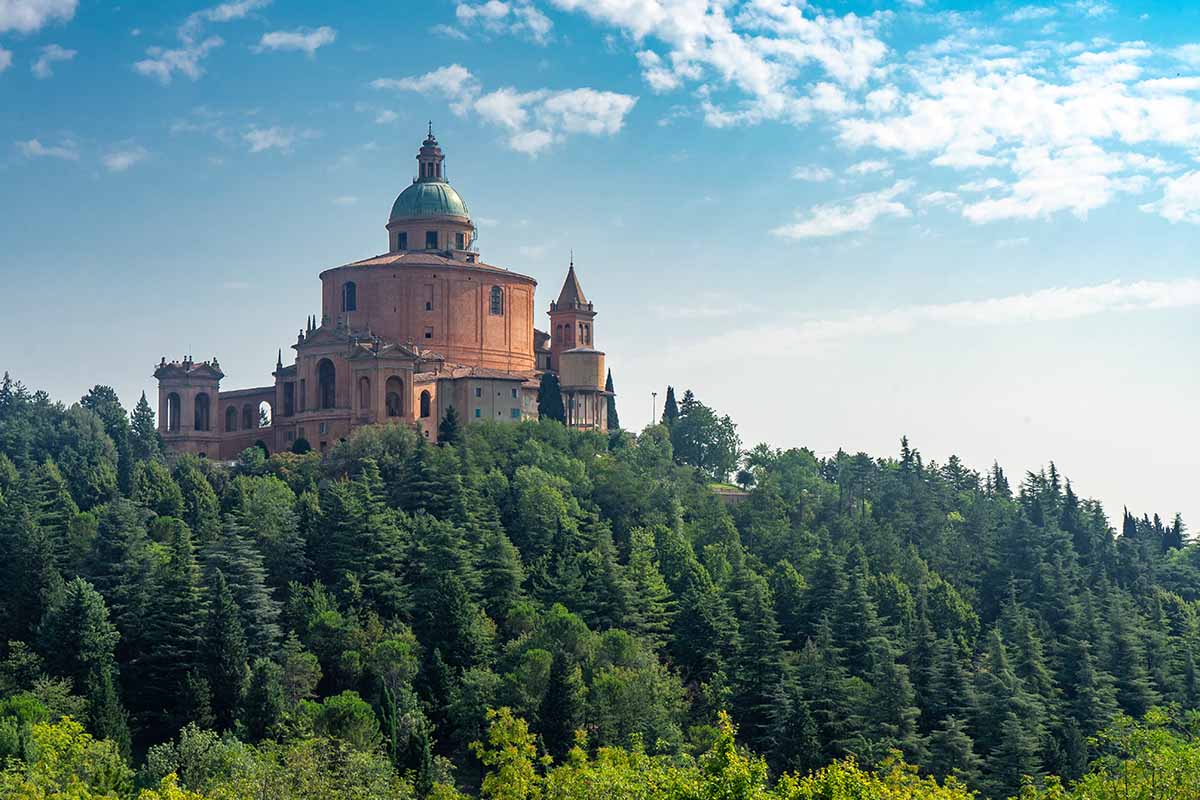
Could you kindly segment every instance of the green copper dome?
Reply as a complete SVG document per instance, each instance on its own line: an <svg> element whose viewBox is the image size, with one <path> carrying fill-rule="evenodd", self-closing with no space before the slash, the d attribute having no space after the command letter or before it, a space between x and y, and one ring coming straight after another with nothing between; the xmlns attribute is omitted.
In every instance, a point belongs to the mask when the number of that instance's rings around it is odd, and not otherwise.
<svg viewBox="0 0 1200 800"><path fill-rule="evenodd" d="M389 221L411 218L450 216L469 218L469 214L466 204L455 190L445 180L418 180L404 190L398 197L393 206Z"/></svg>

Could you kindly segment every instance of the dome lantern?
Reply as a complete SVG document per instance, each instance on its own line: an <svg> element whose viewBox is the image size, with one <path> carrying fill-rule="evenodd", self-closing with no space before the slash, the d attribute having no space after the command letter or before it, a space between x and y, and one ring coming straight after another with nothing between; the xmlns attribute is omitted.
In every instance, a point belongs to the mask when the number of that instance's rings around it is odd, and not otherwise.
<svg viewBox="0 0 1200 800"><path fill-rule="evenodd" d="M387 225L390 252L421 250L459 253L465 260L474 261L476 231L465 202L445 178L444 155L432 130L432 122L417 155L418 174L395 200Z"/></svg>

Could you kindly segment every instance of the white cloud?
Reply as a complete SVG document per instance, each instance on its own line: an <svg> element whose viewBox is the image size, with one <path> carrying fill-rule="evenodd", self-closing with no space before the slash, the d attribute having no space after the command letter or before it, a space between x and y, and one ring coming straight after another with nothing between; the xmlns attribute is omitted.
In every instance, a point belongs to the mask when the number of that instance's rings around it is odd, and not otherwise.
<svg viewBox="0 0 1200 800"><path fill-rule="evenodd" d="M102 160L105 167L111 172L123 172L140 162L146 160L149 156L149 152L143 147L134 145L113 150L103 156Z"/></svg>
<svg viewBox="0 0 1200 800"><path fill-rule="evenodd" d="M553 24L551 20L531 3L522 1L510 3L499 0L490 0L480 4L459 3L456 8L456 17L461 24L468 27L477 26L490 33L522 35L539 44L545 45L551 39Z"/></svg>
<svg viewBox="0 0 1200 800"><path fill-rule="evenodd" d="M1068 5L1070 8L1087 17L1094 18L1106 17L1114 11L1113 6L1104 0L1078 0Z"/></svg>
<svg viewBox="0 0 1200 800"><path fill-rule="evenodd" d="M855 163L848 167L846 171L851 174L859 176L873 174L889 174L893 171L889 162L881 160L866 160Z"/></svg>
<svg viewBox="0 0 1200 800"><path fill-rule="evenodd" d="M1057 14L1057 9L1053 7L1028 5L1017 8L1009 14L1005 16L1005 20L1016 23L1046 19Z"/></svg>
<svg viewBox="0 0 1200 800"><path fill-rule="evenodd" d="M687 348L690 353L709 359L735 353L744 353L747 344L753 342L755 351L763 355L793 357L799 353L817 351L840 341L911 333L919 329L1008 325L1072 320L1108 313L1126 313L1200 307L1200 277L1164 281L1110 282L1088 286L1048 288L1027 293L976 300L902 307L874 312L863 312L825 318L794 321L789 319L702 339Z"/></svg>
<svg viewBox="0 0 1200 800"><path fill-rule="evenodd" d="M975 193L988 191L1001 188L1007 185L1002 181L994 177L981 180L973 181L962 184L957 188L961 191Z"/></svg>
<svg viewBox="0 0 1200 800"><path fill-rule="evenodd" d="M877 219L885 217L911 217L911 210L894 198L911 188L911 182L903 180L884 190L860 194L844 204L817 204L805 214L798 214L798 221L772 229L772 233L782 238L801 239L829 237L869 229Z"/></svg>
<svg viewBox="0 0 1200 800"><path fill-rule="evenodd" d="M917 198L918 205L923 208L939 207L954 208L961 206L962 200L956 193L942 190L938 190L924 194Z"/></svg>
<svg viewBox="0 0 1200 800"><path fill-rule="evenodd" d="M349 206L357 204L358 200L356 196L345 195L336 197L332 201L335 205L344 206Z"/></svg>
<svg viewBox="0 0 1200 800"><path fill-rule="evenodd" d="M336 38L336 31L332 28L325 25L315 29L300 29L293 31L274 31L263 34L258 44L253 50L259 53L267 51L303 51L308 57L312 58L318 48L333 43Z"/></svg>
<svg viewBox="0 0 1200 800"><path fill-rule="evenodd" d="M653 306L653 310L660 319L690 319L709 320L742 315L757 314L762 311L761 307L744 301L734 301L727 295L716 292L705 292L690 298L678 298L669 304Z"/></svg>
<svg viewBox="0 0 1200 800"><path fill-rule="evenodd" d="M73 18L78 4L78 0L0 0L0 33L11 31L22 33L34 33L50 22L55 21L67 22Z"/></svg>
<svg viewBox="0 0 1200 800"><path fill-rule="evenodd" d="M452 26L444 24L438 24L431 27L430 31L437 34L462 41L468 40L469 36L461 30Z"/></svg>
<svg viewBox="0 0 1200 800"><path fill-rule="evenodd" d="M1 47L0 48L0 74L11 66L12 62L12 52Z"/></svg>
<svg viewBox="0 0 1200 800"><path fill-rule="evenodd" d="M830 169L815 165L798 166L792 173L793 179L797 180L813 182L822 182L830 180L834 177L834 173Z"/></svg>
<svg viewBox="0 0 1200 800"><path fill-rule="evenodd" d="M298 131L294 129L276 126L268 127L251 126L242 136L243 141L248 145L251 153L257 153L271 150L275 150L285 153L290 152L294 144L301 140L314 138L317 134L309 130Z"/></svg>
<svg viewBox="0 0 1200 800"><path fill-rule="evenodd" d="M77 55L76 50L66 49L56 44L51 44L42 48L40 55L33 64L31 69L35 77L39 79L46 79L53 76L53 63L63 61L69 61Z"/></svg>
<svg viewBox="0 0 1200 800"><path fill-rule="evenodd" d="M66 139L56 146L45 146L37 138L16 142L17 149L27 158L37 158L46 157L76 161L80 158L78 146L73 140Z"/></svg>
<svg viewBox="0 0 1200 800"><path fill-rule="evenodd" d="M1159 182L1164 191L1161 199L1141 206L1142 210L1151 213L1157 213L1172 223L1185 222L1200 225L1200 171L1192 171L1175 178L1162 178Z"/></svg>
<svg viewBox="0 0 1200 800"><path fill-rule="evenodd" d="M422 75L395 79L376 79L370 86L379 89L409 91L445 96L450 102L451 111L463 117L472 112L480 119L507 131L509 146L516 151L534 155L574 134L611 135L619 132L638 98L622 94L585 88L566 90L541 89L523 92L508 86L484 94L479 83L467 69L456 63Z"/></svg>
<svg viewBox="0 0 1200 800"><path fill-rule="evenodd" d="M203 61L211 51L222 46L225 42L217 35L200 38L205 24L228 22L244 18L255 10L269 5L272 0L236 0L194 12L187 17L177 31L180 46L173 48L154 46L147 48L145 58L134 63L133 68L139 74L157 80L164 85L169 85L177 73L195 81L203 74Z"/></svg>
<svg viewBox="0 0 1200 800"><path fill-rule="evenodd" d="M729 108L708 97L702 105L707 123L718 127L754 123L770 119L804 122L814 110L827 110L835 96L826 86L814 95L804 81L813 67L825 75L827 85L855 89L863 86L882 61L888 50L876 33L888 15L885 11L865 18L852 13L838 16L813 11L807 4L781 0L757 0L742 5L694 0L550 0L551 4L564 11L583 13L595 21L618 28L639 46L638 57L647 84L656 92L670 91L686 84L712 82L735 89L745 98ZM641 45L653 37L660 45L653 48Z"/></svg>
<svg viewBox="0 0 1200 800"><path fill-rule="evenodd" d="M1200 66L1200 44L1192 43L1176 47L1171 53L1178 59L1192 66Z"/></svg>

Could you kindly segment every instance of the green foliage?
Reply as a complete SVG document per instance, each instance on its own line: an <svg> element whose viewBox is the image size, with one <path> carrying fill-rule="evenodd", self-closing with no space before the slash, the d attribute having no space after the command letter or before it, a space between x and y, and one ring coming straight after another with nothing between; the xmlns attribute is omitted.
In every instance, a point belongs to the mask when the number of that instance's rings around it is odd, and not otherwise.
<svg viewBox="0 0 1200 800"><path fill-rule="evenodd" d="M538 406L539 418L545 420L554 420L564 424L566 417L558 378L555 373L547 371L541 375L538 393Z"/></svg>

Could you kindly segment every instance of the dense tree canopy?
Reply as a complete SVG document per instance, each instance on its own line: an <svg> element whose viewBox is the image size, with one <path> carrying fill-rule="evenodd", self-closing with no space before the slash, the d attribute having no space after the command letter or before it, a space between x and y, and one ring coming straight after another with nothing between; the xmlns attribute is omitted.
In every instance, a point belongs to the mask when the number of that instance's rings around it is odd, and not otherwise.
<svg viewBox="0 0 1200 800"><path fill-rule="evenodd" d="M327 453L248 453L228 464L187 457L166 460L144 401L128 416L110 388L98 387L69 409L4 377L0 397L0 755L11 758L0 789L46 798L72 784L70 797L233 798L269 784L277 797L451 796L458 791L493 797L584 797L590 786L611 785L613 796L964 799L971 788L990 798L1099 797L1119 770L1140 780L1142 759L1168 759L1200 781L1186 723L1199 708L1200 551L1179 517L1123 513L1116 531L1098 502L1084 499L1053 465L1012 482L998 464L978 473L955 457L933 464L904 439L895 459L758 446L743 454L734 423L687 393L641 434L570 431L557 421L460 425L440 448L399 424L365 428ZM746 493L730 506L711 490L740 467Z"/></svg>

